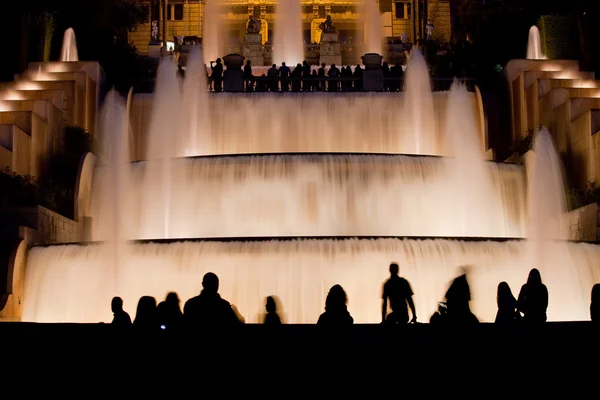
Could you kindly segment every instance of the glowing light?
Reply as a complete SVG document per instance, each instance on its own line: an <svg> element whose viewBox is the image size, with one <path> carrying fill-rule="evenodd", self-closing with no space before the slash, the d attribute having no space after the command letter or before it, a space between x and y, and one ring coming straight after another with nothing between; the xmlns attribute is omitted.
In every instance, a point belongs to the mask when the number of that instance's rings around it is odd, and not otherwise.
<svg viewBox="0 0 600 400"><path fill-rule="evenodd" d="M4 100L12 100L16 101L25 100L26 96L21 92L14 90L7 90L3 91L0 91L0 98Z"/></svg>
<svg viewBox="0 0 600 400"><path fill-rule="evenodd" d="M16 82L15 81L14 86L16 90L30 91L37 90L42 90L43 86L39 83L32 81L19 81L21 82Z"/></svg>
<svg viewBox="0 0 600 400"><path fill-rule="evenodd" d="M53 73L69 72L71 69L70 64L65 62L56 62L52 63L44 64L44 67L43 67L46 72Z"/></svg>
<svg viewBox="0 0 600 400"><path fill-rule="evenodd" d="M0 112L7 112L14 111L15 107L14 104L9 101L6 101L0 100Z"/></svg>

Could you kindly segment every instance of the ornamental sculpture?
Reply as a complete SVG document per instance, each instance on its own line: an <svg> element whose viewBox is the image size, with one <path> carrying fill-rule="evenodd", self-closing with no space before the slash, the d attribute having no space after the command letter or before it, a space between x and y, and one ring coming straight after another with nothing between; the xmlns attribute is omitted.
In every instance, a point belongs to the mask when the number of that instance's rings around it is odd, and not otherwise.
<svg viewBox="0 0 600 400"><path fill-rule="evenodd" d="M260 33L261 25L261 21L256 21L252 15L250 15L248 20L246 29L246 33L251 34L256 34Z"/></svg>
<svg viewBox="0 0 600 400"><path fill-rule="evenodd" d="M326 16L326 20L319 24L319 29L324 33L334 33L336 32L336 28L334 26L330 15Z"/></svg>

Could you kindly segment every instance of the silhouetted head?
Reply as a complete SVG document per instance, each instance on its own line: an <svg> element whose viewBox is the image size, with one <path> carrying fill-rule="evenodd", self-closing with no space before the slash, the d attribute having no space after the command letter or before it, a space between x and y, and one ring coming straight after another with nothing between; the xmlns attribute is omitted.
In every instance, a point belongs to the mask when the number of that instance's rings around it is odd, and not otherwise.
<svg viewBox="0 0 600 400"><path fill-rule="evenodd" d="M136 315L134 323L142 323L150 321L154 318L156 310L156 306L157 306L155 298L150 296L144 296L140 298L137 306Z"/></svg>
<svg viewBox="0 0 600 400"><path fill-rule="evenodd" d="M514 297L508 283L503 281L498 285L497 292L497 303L498 307L503 306L501 305L506 305L510 302L514 302Z"/></svg>
<svg viewBox="0 0 600 400"><path fill-rule="evenodd" d="M246 63L248 65L252 64L251 63L251 60L247 60Z"/></svg>
<svg viewBox="0 0 600 400"><path fill-rule="evenodd" d="M219 58L217 58L216 61L217 65L219 63L221 63L221 59Z"/></svg>
<svg viewBox="0 0 600 400"><path fill-rule="evenodd" d="M308 65L307 61L305 60L301 63L304 65Z"/></svg>
<svg viewBox="0 0 600 400"><path fill-rule="evenodd" d="M321 65L322 68L325 68L326 66L325 62L324 64L323 62Z"/></svg>
<svg viewBox="0 0 600 400"><path fill-rule="evenodd" d="M286 66L286 63L284 62L282 62L282 66Z"/></svg>
<svg viewBox="0 0 600 400"><path fill-rule="evenodd" d="M331 68L335 68L337 66L335 64L331 64Z"/></svg>
<svg viewBox="0 0 600 400"><path fill-rule="evenodd" d="M219 280L216 274L209 272L204 275L202 284L205 292L213 293L217 293L218 292L219 284Z"/></svg>
<svg viewBox="0 0 600 400"><path fill-rule="evenodd" d="M347 302L348 301L346 293L342 287L338 284L335 284L330 290L328 294L326 299L325 310L334 311L346 308Z"/></svg>
<svg viewBox="0 0 600 400"><path fill-rule="evenodd" d="M356 67L357 69L361 69L361 65L359 64L357 64Z"/></svg>
<svg viewBox="0 0 600 400"><path fill-rule="evenodd" d="M296 68L300 68L301 70L302 66L299 62L296 66Z"/></svg>
<svg viewBox="0 0 600 400"><path fill-rule="evenodd" d="M180 300L177 293L175 292L170 292L166 297L165 302L168 304L172 305L179 306L180 302Z"/></svg>
<svg viewBox="0 0 600 400"><path fill-rule="evenodd" d="M266 303L265 307L267 312L270 313L275 313L276 311L276 303L273 297L271 296L270 296L266 298Z"/></svg>
<svg viewBox="0 0 600 400"><path fill-rule="evenodd" d="M391 263L389 267L389 271L392 276L395 276L399 274L399 266L397 263L393 262L394 263Z"/></svg>
<svg viewBox="0 0 600 400"><path fill-rule="evenodd" d="M272 68L276 68L276 64L272 64Z"/></svg>
<svg viewBox="0 0 600 400"><path fill-rule="evenodd" d="M527 284L535 285L539 285L542 284L541 274L540 274L539 270L538 270L534 268L530 272L527 280Z"/></svg>
<svg viewBox="0 0 600 400"><path fill-rule="evenodd" d="M111 309L113 313L119 312L123 310L123 300L119 297L114 297L111 302Z"/></svg>
<svg viewBox="0 0 600 400"><path fill-rule="evenodd" d="M591 303L594 304L599 305L600 307L600 284L595 284L592 289L591 296Z"/></svg>

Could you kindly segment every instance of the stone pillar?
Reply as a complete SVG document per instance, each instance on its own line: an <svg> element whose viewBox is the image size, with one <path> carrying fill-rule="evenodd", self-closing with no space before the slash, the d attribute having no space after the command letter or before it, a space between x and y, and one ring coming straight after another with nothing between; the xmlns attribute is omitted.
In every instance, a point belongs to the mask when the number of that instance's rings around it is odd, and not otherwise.
<svg viewBox="0 0 600 400"><path fill-rule="evenodd" d="M253 66L264 66L264 58L262 42L262 35L259 33L245 33L245 40L243 46L243 55L246 60L250 60Z"/></svg>
<svg viewBox="0 0 600 400"><path fill-rule="evenodd" d="M244 92L243 72L242 68L244 61L244 56L237 54L230 54L223 57L223 62L226 68L224 72L223 80L223 90L226 92Z"/></svg>
<svg viewBox="0 0 600 400"><path fill-rule="evenodd" d="M341 65L342 61L341 53L341 49L339 41L339 36L337 32L333 33L329 33L323 32L321 36L320 57L320 64L324 63L327 65L336 64L337 66Z"/></svg>
<svg viewBox="0 0 600 400"><path fill-rule="evenodd" d="M363 65L366 65L362 75L363 85L363 91L383 91L384 87L384 76L381 64L384 57L376 53L367 53L361 57Z"/></svg>

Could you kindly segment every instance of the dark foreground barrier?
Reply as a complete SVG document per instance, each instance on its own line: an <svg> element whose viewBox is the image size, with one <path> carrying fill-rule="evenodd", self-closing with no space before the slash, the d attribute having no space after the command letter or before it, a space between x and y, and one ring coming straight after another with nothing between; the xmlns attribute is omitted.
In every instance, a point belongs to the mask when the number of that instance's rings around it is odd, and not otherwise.
<svg viewBox="0 0 600 400"><path fill-rule="evenodd" d="M380 393L392 390L398 394L414 391L424 394L459 392L487 393L483 398L495 398L498 390L508 390L514 394L522 390L547 390L558 386L567 387L571 396L586 387L598 385L600 334L590 323L548 323L541 329L533 331L524 329L500 330L492 324L483 324L468 330L437 329L429 324L412 325L399 330L377 325L355 325L348 329L328 331L314 325L283 325L275 328L248 324L232 331L190 332L179 333L164 331L151 334L116 331L108 324L52 324L0 323L3 374L1 378L8 382L12 379L65 381L72 385L85 385L84 397L91 397L90 388L109 387L121 381L131 390L157 395L155 391L166 386L170 390L185 390L187 394L216 390L224 397L241 392L246 398L250 393L266 394L271 390L284 390L283 397L297 397L302 390L320 398L321 389L341 391L333 396L372 397L367 393Z"/></svg>

